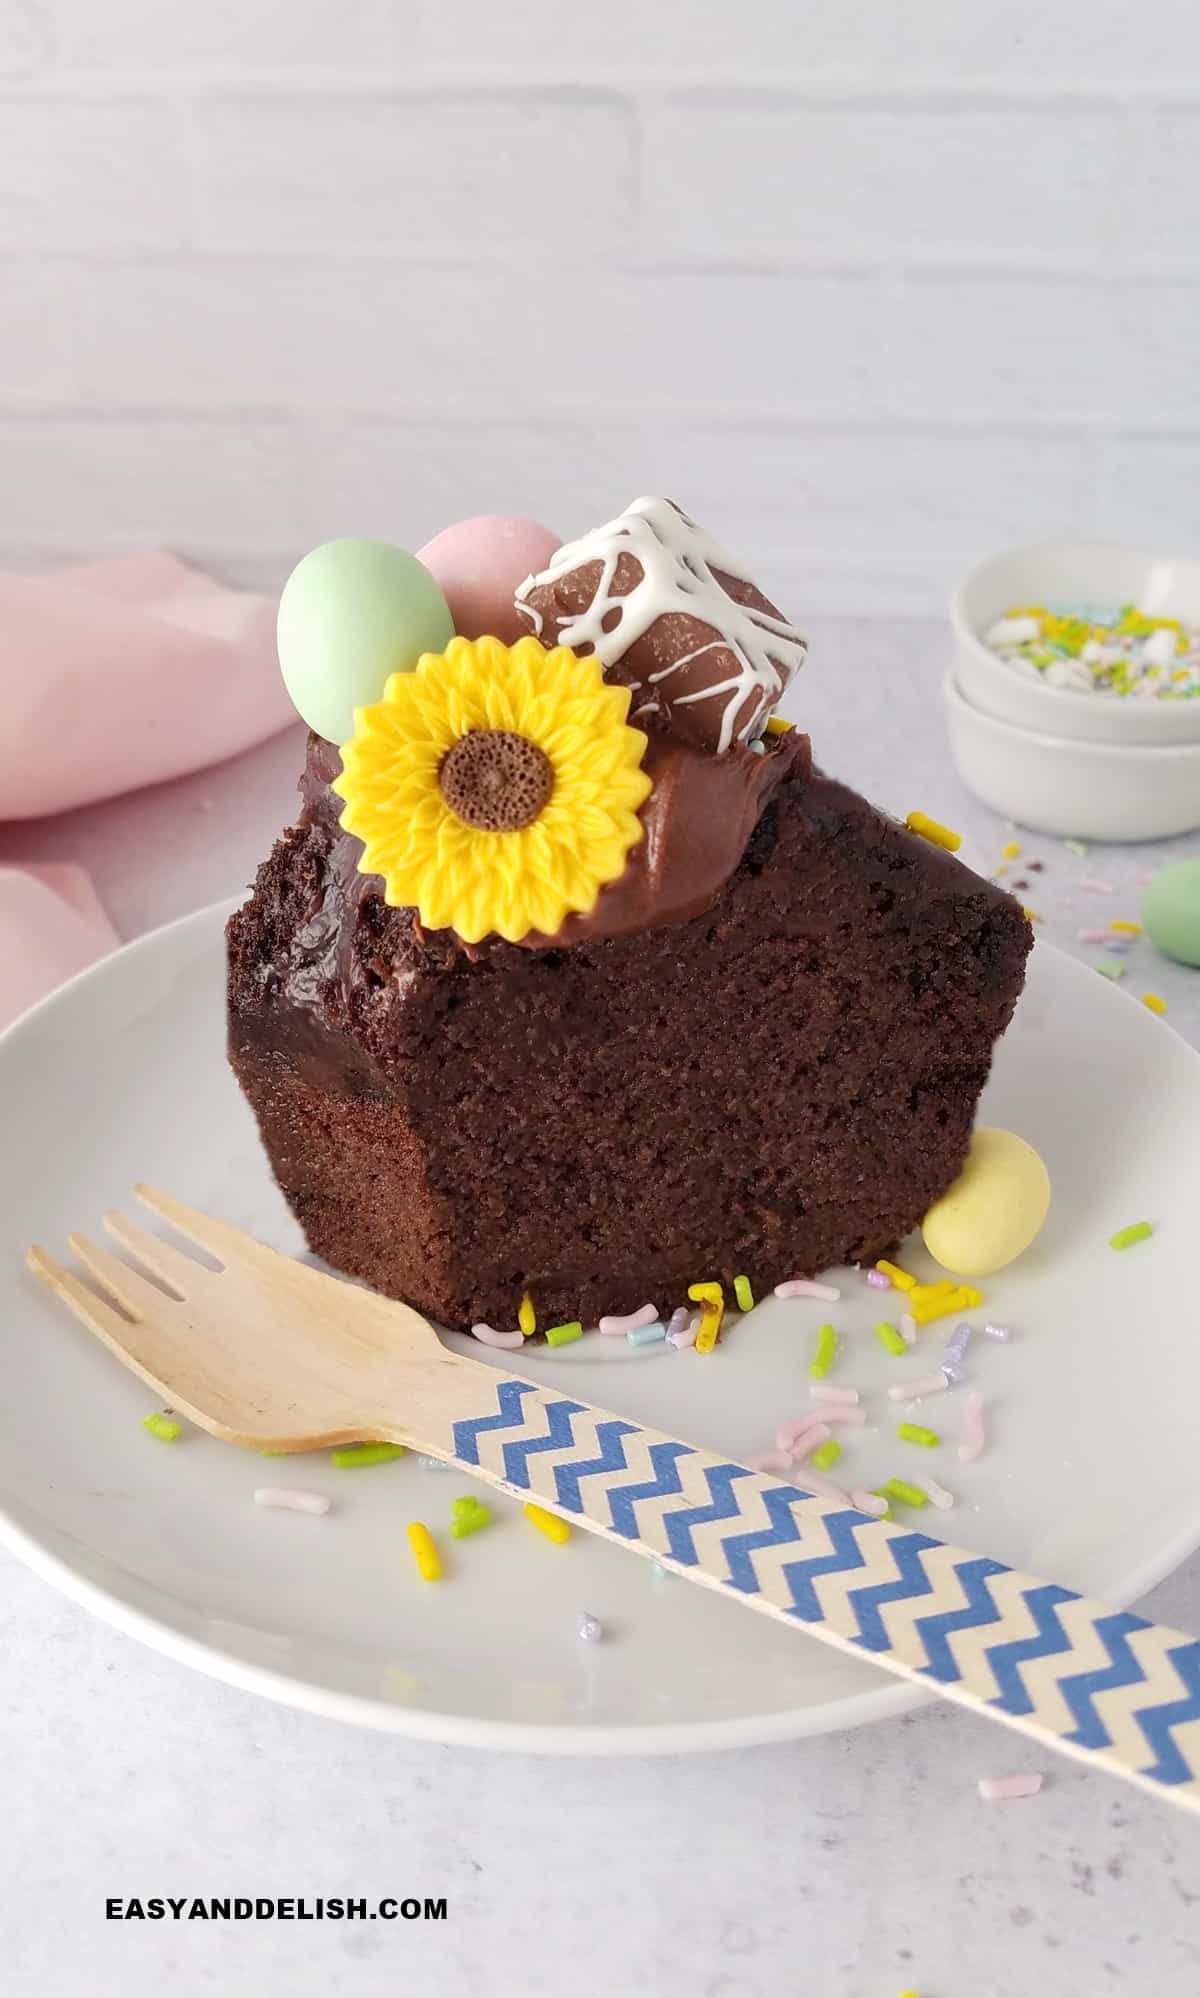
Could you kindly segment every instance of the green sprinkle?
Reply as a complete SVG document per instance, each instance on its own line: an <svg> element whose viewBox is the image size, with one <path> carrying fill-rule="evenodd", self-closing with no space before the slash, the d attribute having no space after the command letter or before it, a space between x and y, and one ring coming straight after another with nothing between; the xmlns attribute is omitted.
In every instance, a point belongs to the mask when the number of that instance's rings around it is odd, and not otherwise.
<svg viewBox="0 0 1200 1998"><path fill-rule="evenodd" d="M273 1458L293 1454L281 1450L263 1449L258 1453L266 1457Z"/></svg>
<svg viewBox="0 0 1200 1998"><path fill-rule="evenodd" d="M925 1426L908 1422L901 1422L897 1428L897 1435L900 1440L930 1448L939 1447L941 1440L937 1433Z"/></svg>
<svg viewBox="0 0 1200 1998"><path fill-rule="evenodd" d="M154 1412L144 1417L142 1426L149 1433L165 1443L174 1442L182 1433L182 1428L179 1423L160 1413Z"/></svg>
<svg viewBox="0 0 1200 1998"><path fill-rule="evenodd" d="M905 1342L900 1334L892 1324L882 1320L875 1328L876 1335L880 1342L891 1355L898 1357L902 1356L908 1351Z"/></svg>
<svg viewBox="0 0 1200 1998"><path fill-rule="evenodd" d="M823 1472L833 1467L842 1456L842 1446L836 1438L830 1438L814 1452L811 1461L817 1470Z"/></svg>
<svg viewBox="0 0 1200 1998"><path fill-rule="evenodd" d="M811 1378L824 1378L829 1372L837 1353L837 1337L834 1327L826 1322L818 1330L816 1351L809 1370Z"/></svg>
<svg viewBox="0 0 1200 1998"><path fill-rule="evenodd" d="M1119 980L1125 976L1126 966L1113 958L1096 961L1094 968L1113 981Z"/></svg>
<svg viewBox="0 0 1200 1998"><path fill-rule="evenodd" d="M749 1279L744 1275L737 1275L734 1280L734 1292L737 1305L742 1312L750 1312L754 1307L754 1298Z"/></svg>
<svg viewBox="0 0 1200 1998"><path fill-rule="evenodd" d="M928 1495L921 1487L898 1478L888 1480L880 1494L886 1498L911 1507L924 1507L928 1502Z"/></svg>
<svg viewBox="0 0 1200 1998"><path fill-rule="evenodd" d="M548 1345L555 1347L574 1342L584 1335L581 1321L572 1321L560 1325L547 1328L545 1336Z"/></svg>
<svg viewBox="0 0 1200 1998"><path fill-rule="evenodd" d="M491 1524L492 1515L489 1507L475 1498L455 1500L452 1505L451 1536L455 1538L467 1537Z"/></svg>
<svg viewBox="0 0 1200 1998"><path fill-rule="evenodd" d="M1153 1231L1150 1223L1142 1221L1123 1228L1109 1238L1109 1246L1115 1250L1123 1250L1151 1236Z"/></svg>
<svg viewBox="0 0 1200 1998"><path fill-rule="evenodd" d="M337 1468L356 1468L392 1461L404 1453L404 1447L397 1444L379 1442L354 1445L336 1449L332 1453L332 1463Z"/></svg>

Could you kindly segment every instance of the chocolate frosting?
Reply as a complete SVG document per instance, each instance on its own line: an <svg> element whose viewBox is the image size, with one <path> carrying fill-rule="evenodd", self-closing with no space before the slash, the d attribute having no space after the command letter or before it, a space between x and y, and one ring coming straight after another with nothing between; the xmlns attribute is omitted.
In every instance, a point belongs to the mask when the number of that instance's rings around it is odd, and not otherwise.
<svg viewBox="0 0 1200 1998"><path fill-rule="evenodd" d="M520 947L534 950L554 948L687 921L711 905L737 868L759 818L778 785L812 770L809 737L791 731L766 738L762 754L737 745L718 758L655 732L650 734L644 764L654 786L640 813L645 837L631 851L623 874L602 889L591 913L571 915L554 937L531 932ZM369 897L384 899L383 878L358 872L362 842L340 828L341 799L329 787L341 768L338 748L311 732L301 785L301 825L322 824L333 834L328 863L338 878L344 900L356 907ZM317 976L344 975L345 966L313 963ZM339 948L348 948L356 925L344 923Z"/></svg>

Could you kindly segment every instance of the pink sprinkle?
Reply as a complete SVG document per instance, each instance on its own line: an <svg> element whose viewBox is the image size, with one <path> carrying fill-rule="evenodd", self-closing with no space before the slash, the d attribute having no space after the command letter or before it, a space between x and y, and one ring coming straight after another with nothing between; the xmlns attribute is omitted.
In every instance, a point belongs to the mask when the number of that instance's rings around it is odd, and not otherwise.
<svg viewBox="0 0 1200 1998"><path fill-rule="evenodd" d="M505 1349L518 1349L525 1344L524 1336L519 1329L507 1332L498 1331L483 1321L472 1325L472 1334L480 1342L491 1347Z"/></svg>
<svg viewBox="0 0 1200 1998"><path fill-rule="evenodd" d="M1015 1773L997 1778L980 1778L978 1784L978 1794L983 1801L994 1802L1021 1799L1033 1796L1040 1792L1044 1778L1039 1772Z"/></svg>
<svg viewBox="0 0 1200 1998"><path fill-rule="evenodd" d="M899 1331L906 1344L912 1345L916 1342L917 1328L916 1320L911 1313L904 1313L899 1319Z"/></svg>
<svg viewBox="0 0 1200 1998"><path fill-rule="evenodd" d="M948 1510L953 1508L955 1500L953 1495L934 1481L927 1474L922 1477L923 1484L931 1503L939 1510Z"/></svg>
<svg viewBox="0 0 1200 1998"><path fill-rule="evenodd" d="M806 1280L797 1279L788 1281L775 1286L774 1295L781 1298L809 1297L831 1302L840 1300L840 1291L835 1287Z"/></svg>
<svg viewBox="0 0 1200 1998"><path fill-rule="evenodd" d="M679 1314L673 1315L672 1324L676 1329L668 1328L667 1341L678 1350L694 1346L701 1319L701 1314L695 1314L689 1319L684 1312L685 1323L675 1327L675 1319Z"/></svg>
<svg viewBox="0 0 1200 1998"><path fill-rule="evenodd" d="M888 1510L888 1501L865 1488L854 1488L850 1494L851 1503L856 1509L877 1518L882 1517Z"/></svg>
<svg viewBox="0 0 1200 1998"><path fill-rule="evenodd" d="M894 1385L888 1388L889 1398L895 1401L915 1400L931 1394L945 1391L949 1383L944 1373L937 1372L907 1383Z"/></svg>
<svg viewBox="0 0 1200 1998"><path fill-rule="evenodd" d="M959 1460L965 1464L975 1461L982 1453L986 1445L986 1436L983 1418L983 1395L976 1390L967 1395L965 1402L962 1437L958 1447Z"/></svg>
<svg viewBox="0 0 1200 1998"><path fill-rule="evenodd" d="M1110 932L1104 929L1086 928L1077 931L1077 941L1090 944L1102 943L1110 940Z"/></svg>
<svg viewBox="0 0 1200 1998"><path fill-rule="evenodd" d="M819 1418L823 1423L857 1426L863 1426L866 1421L866 1412L861 1406L854 1404L823 1402L820 1407Z"/></svg>
<svg viewBox="0 0 1200 1998"><path fill-rule="evenodd" d="M766 1450L748 1457L745 1461L746 1468L754 1472L784 1475L792 1469L793 1460L789 1452L777 1450Z"/></svg>
<svg viewBox="0 0 1200 1998"><path fill-rule="evenodd" d="M872 1268L865 1273L865 1283L877 1289L890 1289L892 1285L891 1278L884 1272Z"/></svg>
<svg viewBox="0 0 1200 1998"><path fill-rule="evenodd" d="M832 1432L823 1422L817 1422L803 1432L796 1438L791 1453L792 1464L803 1463L813 1451L831 1438Z"/></svg>
<svg viewBox="0 0 1200 1998"><path fill-rule="evenodd" d="M313 1515L324 1515L330 1510L330 1500L323 1495L312 1492L287 1488L264 1488L256 1488L253 1495L255 1504L265 1508L286 1509Z"/></svg>
<svg viewBox="0 0 1200 1998"><path fill-rule="evenodd" d="M824 1416L822 1410L811 1410L806 1413L781 1425L776 1434L776 1446L782 1450L793 1450L802 1436L811 1429L823 1425Z"/></svg>
<svg viewBox="0 0 1200 1998"><path fill-rule="evenodd" d="M614 1336L623 1336L632 1331L655 1322L659 1316L654 1304L647 1303L634 1312L623 1316L609 1315L600 1318L598 1329L602 1334Z"/></svg>
<svg viewBox="0 0 1200 1998"><path fill-rule="evenodd" d="M1112 894L1114 890L1113 885L1104 880L1093 877L1085 877L1080 880L1079 887L1086 892L1101 894Z"/></svg>
<svg viewBox="0 0 1200 1998"><path fill-rule="evenodd" d="M1148 869L1144 869L1139 871L1137 878L1137 885L1141 887L1148 886L1151 881L1155 878L1154 870Z"/></svg>
<svg viewBox="0 0 1200 1998"><path fill-rule="evenodd" d="M815 1381L810 1384L810 1396L814 1401L845 1404L857 1404L860 1398L858 1389L847 1386L840 1386L822 1381Z"/></svg>
<svg viewBox="0 0 1200 1998"><path fill-rule="evenodd" d="M847 1493L831 1480L807 1467L806 1466L799 1481L804 1490L816 1496L821 1496L843 1505L847 1503Z"/></svg>

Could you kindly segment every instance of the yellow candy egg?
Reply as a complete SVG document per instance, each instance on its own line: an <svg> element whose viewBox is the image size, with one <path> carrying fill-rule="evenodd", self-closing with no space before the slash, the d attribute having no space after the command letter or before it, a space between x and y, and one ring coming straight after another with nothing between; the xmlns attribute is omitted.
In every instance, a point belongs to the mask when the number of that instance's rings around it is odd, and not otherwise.
<svg viewBox="0 0 1200 1998"><path fill-rule="evenodd" d="M1044 1224L1050 1201L1050 1178L1041 1156L1022 1138L1004 1129L983 1127L973 1133L964 1170L946 1193L930 1208L921 1226L924 1243L933 1258L946 1269L959 1276L986 1276L1009 1265L1030 1246Z"/></svg>

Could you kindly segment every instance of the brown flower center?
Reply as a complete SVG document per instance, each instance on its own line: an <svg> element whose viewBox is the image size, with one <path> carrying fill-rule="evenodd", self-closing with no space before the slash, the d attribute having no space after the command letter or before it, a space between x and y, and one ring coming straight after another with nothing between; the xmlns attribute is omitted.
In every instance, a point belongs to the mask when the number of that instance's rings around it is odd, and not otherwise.
<svg viewBox="0 0 1200 1998"><path fill-rule="evenodd" d="M443 759L437 777L448 808L468 827L485 831L517 831L535 822L555 786L553 765L539 746L517 733L498 730L474 730L463 736Z"/></svg>

